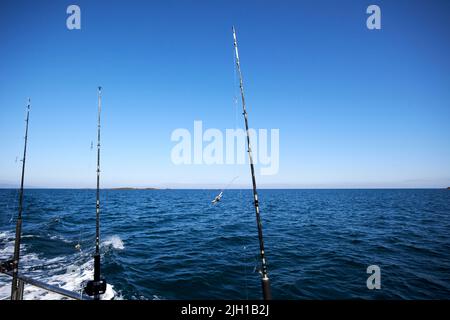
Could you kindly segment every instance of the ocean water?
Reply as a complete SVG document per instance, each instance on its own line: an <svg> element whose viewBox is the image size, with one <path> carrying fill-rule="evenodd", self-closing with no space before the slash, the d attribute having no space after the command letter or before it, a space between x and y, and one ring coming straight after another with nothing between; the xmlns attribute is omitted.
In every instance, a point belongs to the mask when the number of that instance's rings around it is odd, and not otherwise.
<svg viewBox="0 0 450 320"><path fill-rule="evenodd" d="M274 299L450 299L450 190L259 190L266 250ZM261 299L261 291L258 270L258 242L251 190L227 190L218 206L210 205L218 190L102 190L101 195L101 243L102 273L109 283L106 298L127 299ZM92 278L95 225L95 190L42 190L32 189L25 192L21 271L29 276L79 292L85 281ZM12 256L18 190L0 190L0 260ZM366 285L368 265L378 265L381 269L381 290L369 290ZM56 296L26 285L25 299L60 299ZM0 299L8 298L10 291L10 278L0 275Z"/></svg>

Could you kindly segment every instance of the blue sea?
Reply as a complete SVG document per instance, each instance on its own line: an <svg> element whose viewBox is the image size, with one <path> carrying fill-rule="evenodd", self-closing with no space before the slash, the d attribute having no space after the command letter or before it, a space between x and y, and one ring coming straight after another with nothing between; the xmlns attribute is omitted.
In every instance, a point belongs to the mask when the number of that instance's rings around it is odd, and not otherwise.
<svg viewBox="0 0 450 320"><path fill-rule="evenodd" d="M260 190L259 194L266 251L274 299L450 299L450 190L390 190ZM109 285L105 297L119 299L261 299L260 285L257 232L251 190L226 190L219 205L210 205L218 190L101 190L101 245L102 273ZM95 225L95 190L68 190L26 189L25 194L21 272L29 276L79 292L86 281L92 278ZM3 189L0 193L0 259L10 258L13 251L15 220L17 213L18 191ZM381 290L368 290L366 283L369 265L378 265L381 271ZM59 299L56 295L26 285L25 299ZM8 298L10 291L10 278L2 275L0 279L0 299Z"/></svg>

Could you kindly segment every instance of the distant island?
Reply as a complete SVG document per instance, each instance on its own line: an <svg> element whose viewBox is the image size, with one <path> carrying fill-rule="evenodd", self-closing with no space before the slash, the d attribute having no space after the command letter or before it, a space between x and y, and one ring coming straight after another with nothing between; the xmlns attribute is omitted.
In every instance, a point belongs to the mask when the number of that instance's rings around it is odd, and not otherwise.
<svg viewBox="0 0 450 320"><path fill-rule="evenodd" d="M450 190L450 187L447 187L447 190Z"/></svg>
<svg viewBox="0 0 450 320"><path fill-rule="evenodd" d="M109 190L158 190L158 188L143 188L127 187L120 187L118 188L112 188Z"/></svg>

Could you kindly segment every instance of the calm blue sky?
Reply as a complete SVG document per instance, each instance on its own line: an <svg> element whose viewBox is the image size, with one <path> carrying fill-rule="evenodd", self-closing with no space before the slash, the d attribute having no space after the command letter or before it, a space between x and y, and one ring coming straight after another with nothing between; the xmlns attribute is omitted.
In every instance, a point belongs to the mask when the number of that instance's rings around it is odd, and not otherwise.
<svg viewBox="0 0 450 320"><path fill-rule="evenodd" d="M192 129L194 120L202 120L205 128L234 128L242 125L241 115L237 114L233 99L236 91L231 26L236 25L251 128L280 129L280 169L277 175L256 177L261 187L450 187L450 52L449 1L122 1L0 1L0 186L19 185L20 160L23 144L26 97L32 98L26 185L41 187L95 187L95 151L89 147L96 138L96 86L103 85L102 186L217 187L226 184L235 176L240 176L233 186L250 186L249 166L172 165L170 153L175 143L169 139L175 128ZM382 12L382 30L371 31L366 28L366 7L378 3ZM66 27L66 9L71 3L81 6L81 30L69 31Z"/></svg>

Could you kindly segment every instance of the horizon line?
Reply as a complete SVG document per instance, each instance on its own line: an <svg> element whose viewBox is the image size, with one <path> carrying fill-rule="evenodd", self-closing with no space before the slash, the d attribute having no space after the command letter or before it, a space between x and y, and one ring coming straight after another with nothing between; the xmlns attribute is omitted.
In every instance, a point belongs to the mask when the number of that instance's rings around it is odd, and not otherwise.
<svg viewBox="0 0 450 320"><path fill-rule="evenodd" d="M422 187L418 186L414 187L389 187L384 187L258 187L259 190L426 190L424 189L433 190L445 190L450 189L450 187ZM216 190L224 188L210 187L101 187L100 190L127 191L147 191L170 190ZM24 189L31 190L96 190L96 187L36 187L24 187ZM247 187L237 188L233 187L226 190L252 190L252 187ZM0 186L0 190L13 190L21 188L19 187L12 187Z"/></svg>

